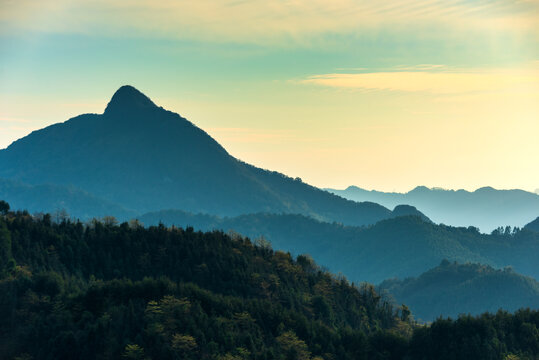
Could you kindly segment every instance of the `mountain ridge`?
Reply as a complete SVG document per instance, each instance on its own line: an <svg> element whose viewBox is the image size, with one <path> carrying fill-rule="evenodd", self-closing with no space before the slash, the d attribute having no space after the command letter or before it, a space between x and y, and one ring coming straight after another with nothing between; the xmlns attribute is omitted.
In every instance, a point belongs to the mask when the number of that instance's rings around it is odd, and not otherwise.
<svg viewBox="0 0 539 360"><path fill-rule="evenodd" d="M479 233L476 228L459 228L426 222L420 217L414 215L393 217L365 227L348 226L337 223L322 222L303 215L258 213L223 218L206 214L194 214L179 210L164 210L139 216L138 219L146 226L162 224L169 226L192 227L197 230L208 231L219 230L236 232L254 239L262 237L270 241L274 248L290 252L296 255L307 253L317 259L320 264L329 268L332 272L345 274L351 281L379 283L389 278L417 276L439 264L444 258L462 263L470 262L487 264L499 268L511 265L520 273L539 279L539 274L535 255L539 248L539 234L525 229L516 232L504 231L489 235Z"/></svg>
<svg viewBox="0 0 539 360"><path fill-rule="evenodd" d="M386 280L378 286L379 290L389 292L398 302L407 304L415 315L419 318L426 321L433 321L440 316L456 318L461 314L467 314L478 315L486 311L494 313L501 309L508 311L514 311L520 308L539 308L539 282L533 278L521 275L515 272L510 268L496 269L486 265L468 263L464 264L452 263L444 259L438 266L414 278Z"/></svg>
<svg viewBox="0 0 539 360"><path fill-rule="evenodd" d="M326 192L280 173L266 170L244 163L233 157L215 140L184 117L157 106L147 96L130 86L122 86L113 96L103 114L84 114L34 132L0 151L0 177L32 185L50 184L61 186L73 186L91 194L140 213L170 208L181 209L192 212L204 212L224 216L264 211L269 212L300 213L319 219L342 222L353 225L367 225L391 216L391 210L371 202L357 203Z"/></svg>
<svg viewBox="0 0 539 360"><path fill-rule="evenodd" d="M539 195L519 189L507 190L498 190L489 186L479 188L472 192L463 189L453 190L438 188L429 188L425 186L418 186L406 193L386 192L371 190L366 190L356 186L350 186L343 190L339 190L327 188L325 190L348 199L356 201L372 201L390 208L399 204L408 204L414 206L427 214L432 221L454 226L474 226L480 228L484 232L489 232L501 226L522 227L539 215Z"/></svg>

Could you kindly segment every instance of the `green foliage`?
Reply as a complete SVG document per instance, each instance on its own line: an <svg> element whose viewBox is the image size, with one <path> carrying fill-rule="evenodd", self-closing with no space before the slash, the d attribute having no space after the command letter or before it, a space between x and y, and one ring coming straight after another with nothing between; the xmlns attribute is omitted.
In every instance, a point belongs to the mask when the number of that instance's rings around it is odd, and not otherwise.
<svg viewBox="0 0 539 360"><path fill-rule="evenodd" d="M4 275L14 269L15 265L15 261L12 255L11 235L7 228L4 220L0 218L0 275Z"/></svg>
<svg viewBox="0 0 539 360"><path fill-rule="evenodd" d="M4 200L0 200L0 214L5 215L7 214L10 209L10 205L5 201Z"/></svg>
<svg viewBox="0 0 539 360"><path fill-rule="evenodd" d="M314 257L318 263L327 267L331 270L343 272L351 281L358 283L363 281L378 283L390 278L416 276L436 266L444 259L463 263L470 262L486 264L501 268L512 264L518 273L539 278L539 269L536 258L539 251L539 232L528 230L509 229L491 234L481 234L474 227L462 228L434 224L427 222L416 216L403 216L381 221L372 226L366 227L345 226L341 224L322 222L302 215L258 213L225 218L201 214L196 215L174 210L147 213L139 218L143 223L149 225L162 222L167 225L190 226L207 231L214 229L233 229L242 234L255 238L263 236L270 241L274 249L283 249L294 254L308 253Z"/></svg>
<svg viewBox="0 0 539 360"><path fill-rule="evenodd" d="M499 311L495 314L485 314L475 317L469 315L461 316L455 320L441 318L432 323L430 327L424 327L415 331L409 345L409 354L415 359L513 359L536 359L539 355L539 340L537 336L537 328L539 324L539 311L532 311L528 309L517 310L513 315L504 311Z"/></svg>
<svg viewBox="0 0 539 360"><path fill-rule="evenodd" d="M125 348L124 352L122 355L123 358L135 360L141 360L146 359L143 348L136 344L127 344Z"/></svg>
<svg viewBox="0 0 539 360"><path fill-rule="evenodd" d="M23 212L9 213L2 219L4 232L9 235L12 256L19 265L0 276L0 348L5 359L217 359L222 360L319 359L505 359L514 355L524 359L539 356L539 311L521 310L512 315L505 312L477 317L465 316L456 320L438 319L430 327L413 324L405 307L396 309L370 285L352 286L344 279L321 270L309 256L300 256L296 262L290 254L253 245L249 239L239 236L230 237L222 232L196 232L191 228L142 227L94 221L87 225L67 219L59 223L52 222L49 216L34 218Z"/></svg>
<svg viewBox="0 0 539 360"><path fill-rule="evenodd" d="M114 219L95 220L85 224L73 222L67 217L58 222L46 215L33 218L27 213L10 213L2 220L4 237L12 241L5 244L19 265L0 278L0 318L8 320L0 322L0 348L5 350L7 359L28 355L38 359L76 358L81 359L111 358L152 359L253 359L324 358L356 359L358 353L367 353L366 340L369 334L382 329L393 329L402 324L397 311L370 286L353 287L344 279L321 270L309 256L300 256L296 262L289 253L274 251L265 241L256 241L262 246L256 246L248 239L236 234L228 235L221 232L200 233L190 228L143 227L134 223L115 224Z"/></svg>

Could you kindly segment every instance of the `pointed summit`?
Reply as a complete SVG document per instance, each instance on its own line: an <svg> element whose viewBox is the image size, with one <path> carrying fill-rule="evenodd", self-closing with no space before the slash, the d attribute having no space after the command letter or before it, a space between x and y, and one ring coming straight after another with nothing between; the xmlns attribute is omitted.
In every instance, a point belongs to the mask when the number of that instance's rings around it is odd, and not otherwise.
<svg viewBox="0 0 539 360"><path fill-rule="evenodd" d="M117 113L121 112L130 111L138 111L146 109L152 109L157 107L147 96L142 93L132 86L128 85L124 85L118 89L112 97L105 110L105 114Z"/></svg>

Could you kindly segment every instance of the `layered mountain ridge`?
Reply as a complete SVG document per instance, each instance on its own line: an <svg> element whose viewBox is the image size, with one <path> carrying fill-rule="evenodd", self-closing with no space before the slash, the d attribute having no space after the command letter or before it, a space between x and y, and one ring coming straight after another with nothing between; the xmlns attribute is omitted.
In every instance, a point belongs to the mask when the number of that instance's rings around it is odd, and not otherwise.
<svg viewBox="0 0 539 360"><path fill-rule="evenodd" d="M428 215L433 222L456 226L474 226L480 228L484 232L490 232L500 226L511 226L522 227L529 222L539 216L539 195L534 193L516 189L510 190L498 190L491 187L482 187L472 192L464 190L450 190L439 188L430 188L423 186L419 186L406 193L384 192L373 190L369 191L355 186L350 186L344 190L326 189L327 191L354 201L372 201L391 208L399 204L408 204L416 207Z"/></svg>

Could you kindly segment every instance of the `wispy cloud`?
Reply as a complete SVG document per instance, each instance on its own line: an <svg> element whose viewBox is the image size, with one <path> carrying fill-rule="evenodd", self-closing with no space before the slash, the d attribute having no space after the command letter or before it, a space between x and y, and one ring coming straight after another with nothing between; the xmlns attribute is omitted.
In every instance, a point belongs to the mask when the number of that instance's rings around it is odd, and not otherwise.
<svg viewBox="0 0 539 360"><path fill-rule="evenodd" d="M391 28L421 24L447 24L461 28L476 27L531 31L536 34L539 17L539 1L501 0L481 1L439 0L396 0L391 2L379 0L335 0L227 1L219 0L197 1L166 0L160 1L136 0L100 0L86 1L48 0L42 1L26 0L8 1L0 1L0 32L23 28L48 31L170 36L180 38L200 38L213 41L230 41L255 42L289 39L301 41L306 37L329 33L356 33L368 28L383 26Z"/></svg>
<svg viewBox="0 0 539 360"><path fill-rule="evenodd" d="M463 70L451 70L447 67L442 65L400 66L391 71L360 73L335 73L315 75L296 81L302 84L307 84L331 87L367 90L379 90L413 92L426 92L436 94L455 94L485 92L516 91L539 94L539 64L537 62L526 68L509 69L477 70L473 69Z"/></svg>

